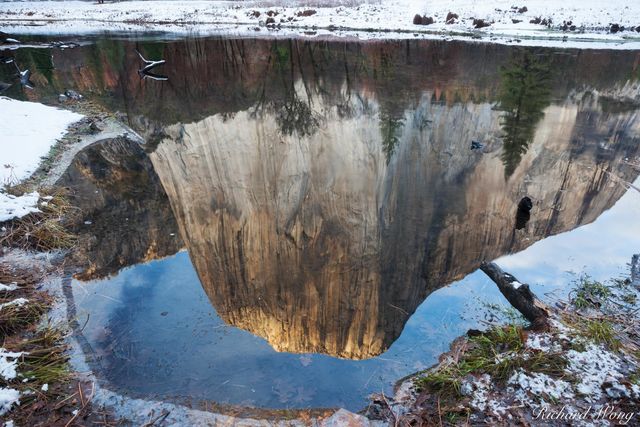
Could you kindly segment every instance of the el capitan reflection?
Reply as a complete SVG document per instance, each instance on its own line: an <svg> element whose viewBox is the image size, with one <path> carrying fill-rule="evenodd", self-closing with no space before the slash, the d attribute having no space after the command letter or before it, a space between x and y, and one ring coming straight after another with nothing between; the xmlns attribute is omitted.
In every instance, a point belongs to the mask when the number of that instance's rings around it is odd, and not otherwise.
<svg viewBox="0 0 640 427"><path fill-rule="evenodd" d="M127 122L147 140L144 150L107 143L83 155L115 160L102 171L88 169L80 156L69 171L67 184L82 191L84 178L94 183L86 192L105 191L104 200L128 200L112 210L112 217L136 217L137 227L115 226L118 231L82 229L94 243L86 246L84 258L97 260L83 278L94 278L114 273L121 267L176 253L184 244L202 286L221 320L265 339L278 352L317 353L374 364L397 340L410 317L432 292L472 273L480 262L523 250L541 239L590 223L614 205L626 190L617 180L634 181L639 173L625 160L640 155L637 99L638 53L566 51L423 41L361 43L317 41L196 39L161 43L107 40L53 56L57 68L50 77L51 85L79 87L111 110L125 112ZM135 389L134 378L154 376L145 368L154 356L132 352L123 357L105 352L103 363L139 367L109 380ZM148 58L167 58L165 82L139 79L135 65L135 46ZM119 307L108 329L126 331L142 328L141 311ZM535 204L527 221L517 221L517 204L526 195ZM211 397L209 384L193 379L183 390ZM352 384L360 397L373 390L368 372ZM120 232L132 236L122 258L113 260ZM409 374L419 355L397 356L408 364L397 375ZM126 333L118 336L118 346L144 338ZM310 365L318 376L328 372L329 361ZM116 341L100 336L97 347L110 349ZM272 396L251 403L274 406ZM142 166L129 166L122 160L133 158ZM257 382L271 388L269 374ZM215 348L203 357L218 361ZM131 193L130 180L145 196ZM308 404L331 403L316 396ZM481 143L480 149L470 149L473 140ZM100 210L109 210L109 203L100 202ZM288 373L301 368L286 364ZM231 403L245 402L232 396Z"/></svg>
<svg viewBox="0 0 640 427"><path fill-rule="evenodd" d="M224 111L175 123L155 122L153 129L157 145L149 155L168 196L189 253L204 288L217 311L226 322L263 337L278 351L327 354L348 359L372 358L384 352L400 334L407 319L430 292L474 271L480 262L523 249L538 240L592 221L624 193L624 187L613 185L608 173L631 182L636 175L622 160L638 155L638 123L636 110L614 113L604 112L599 98L586 89L559 93L551 104L553 56L549 52L522 50L485 59L485 64L500 60L494 83L473 85L466 74L448 76L448 84L471 99L444 101L436 88L415 82L410 71L389 64L387 45L371 56L347 44L338 46L294 42L254 42L267 60L261 76L244 59L251 56L229 42L224 63L242 78L233 93L256 94L255 103L236 111ZM457 63L445 47L427 43L406 51L405 63L433 66L424 56L437 53L436 63ZM514 221L518 201L528 194L535 202L535 213L525 229L517 232ZM190 67L206 70L212 65L207 55L191 58ZM469 150L470 142L477 139L484 143L482 153ZM195 93L188 80L183 92ZM196 48L208 49L207 43L195 43ZM556 79L563 79L562 70L556 70ZM611 130L616 128L615 143L611 140ZM480 92L488 99L475 100Z"/></svg>

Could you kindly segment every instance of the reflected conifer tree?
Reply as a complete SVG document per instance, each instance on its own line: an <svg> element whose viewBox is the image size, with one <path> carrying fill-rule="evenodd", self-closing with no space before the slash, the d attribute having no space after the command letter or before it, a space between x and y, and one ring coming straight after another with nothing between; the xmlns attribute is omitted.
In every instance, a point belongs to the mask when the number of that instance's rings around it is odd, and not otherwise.
<svg viewBox="0 0 640 427"><path fill-rule="evenodd" d="M389 164L390 160L394 153L399 141L399 136L404 125L404 121L403 118L396 117L388 112L382 111L380 114L380 128L382 136L382 147L385 154L387 164Z"/></svg>
<svg viewBox="0 0 640 427"><path fill-rule="evenodd" d="M282 80L283 88L283 99L274 102L274 106L276 113L276 121L282 134L290 136L295 132L301 137L313 135L319 126L320 120L314 112L311 106L311 98L305 77L300 67L300 78L307 94L307 101L300 98L295 86L295 78L292 42L290 41L287 47L274 44L274 48L276 60L276 65Z"/></svg>
<svg viewBox="0 0 640 427"><path fill-rule="evenodd" d="M503 137L504 143L503 147L502 160L505 167L505 178L510 177L520 162L522 157L526 153L534 135L537 123L544 117L544 110L550 102L551 86L551 72L548 58L525 49L513 56L509 66L501 69L502 85L499 97L499 109L504 111L500 123L504 133Z"/></svg>

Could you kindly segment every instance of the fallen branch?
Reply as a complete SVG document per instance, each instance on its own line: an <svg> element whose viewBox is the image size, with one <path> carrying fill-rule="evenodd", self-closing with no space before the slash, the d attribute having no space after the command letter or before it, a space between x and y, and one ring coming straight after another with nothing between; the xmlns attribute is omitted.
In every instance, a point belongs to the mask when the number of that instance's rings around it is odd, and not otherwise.
<svg viewBox="0 0 640 427"><path fill-rule="evenodd" d="M549 311L545 304L540 301L531 291L528 285L520 282L512 275L503 271L497 264L482 262L480 268L489 278L495 282L501 292L511 305L523 315L531 324L531 328L537 330L545 330L549 329Z"/></svg>

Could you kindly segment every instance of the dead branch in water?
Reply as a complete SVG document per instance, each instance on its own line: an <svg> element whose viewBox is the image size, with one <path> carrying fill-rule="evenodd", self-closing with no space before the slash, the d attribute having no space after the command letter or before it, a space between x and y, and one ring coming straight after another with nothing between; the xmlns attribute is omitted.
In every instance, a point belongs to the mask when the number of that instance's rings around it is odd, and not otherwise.
<svg viewBox="0 0 640 427"><path fill-rule="evenodd" d="M503 271L498 265L492 262L489 263L483 262L479 268L495 282L501 292L511 305L523 315L531 324L531 328L537 330L545 330L549 329L549 312L545 304L540 301L531 291L528 285L520 282L512 275Z"/></svg>

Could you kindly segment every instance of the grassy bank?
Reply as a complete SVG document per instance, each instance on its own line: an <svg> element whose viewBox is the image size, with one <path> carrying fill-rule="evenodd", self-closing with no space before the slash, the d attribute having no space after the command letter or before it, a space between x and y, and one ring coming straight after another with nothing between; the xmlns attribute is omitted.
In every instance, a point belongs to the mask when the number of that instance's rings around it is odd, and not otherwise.
<svg viewBox="0 0 640 427"><path fill-rule="evenodd" d="M639 422L640 402L640 338L638 334L638 288L629 280L612 280L603 284L584 275L574 282L568 301L556 301L552 310L551 326L547 332L528 331L521 321L499 326L495 325L484 331L471 331L453 343L450 351L441 356L439 364L409 379L411 395L400 411L387 409L387 417L403 425L448 425L452 426L486 424L495 425L514 423L554 425L595 422L607 425L633 425Z"/></svg>

